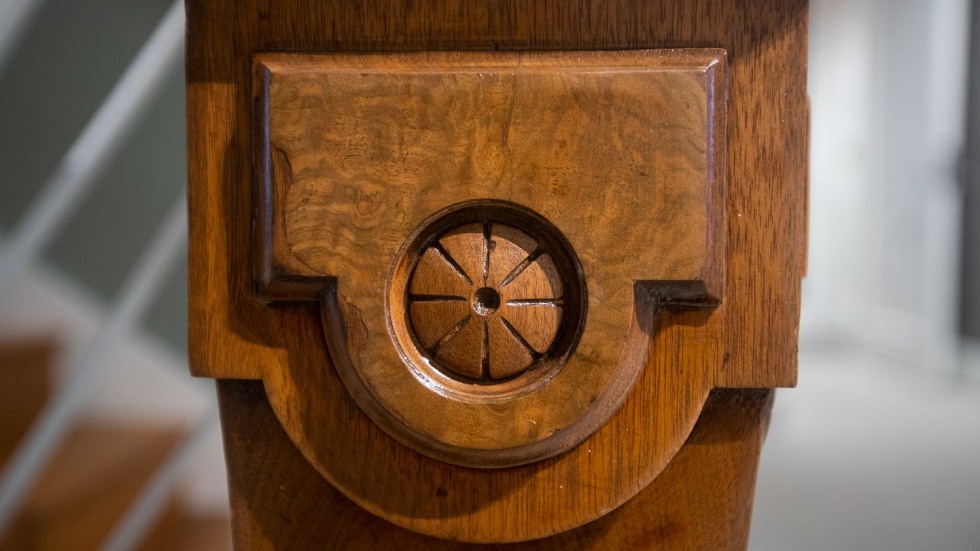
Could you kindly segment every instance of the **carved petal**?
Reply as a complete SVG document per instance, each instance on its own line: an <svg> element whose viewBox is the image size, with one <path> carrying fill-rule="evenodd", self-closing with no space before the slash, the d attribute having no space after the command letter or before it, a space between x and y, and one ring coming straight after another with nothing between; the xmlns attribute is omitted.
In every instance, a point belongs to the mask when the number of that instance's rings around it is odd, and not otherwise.
<svg viewBox="0 0 980 551"><path fill-rule="evenodd" d="M440 345L435 354L435 359L444 365L447 369L464 376L476 379L480 378L483 372L484 331L482 322L474 317L469 318L462 328Z"/></svg>
<svg viewBox="0 0 980 551"><path fill-rule="evenodd" d="M465 300L436 300L432 301L415 301L410 304L410 315L415 334L423 348L428 350L433 348L440 340L448 335L469 313L469 306Z"/></svg>
<svg viewBox="0 0 980 551"><path fill-rule="evenodd" d="M502 293L506 294L508 300L523 299L554 299L563 297L563 286L557 269L550 255L545 253L528 265L502 289Z"/></svg>
<svg viewBox="0 0 980 551"><path fill-rule="evenodd" d="M548 304L529 304L527 305L506 305L500 309L500 314L523 339L538 353L545 353L555 339L562 315L562 308Z"/></svg>
<svg viewBox="0 0 980 551"><path fill-rule="evenodd" d="M525 233L512 227L501 224L493 224L492 231L490 257L489 264L488 285L498 288L508 275L512 272L536 250L538 244L536 240Z"/></svg>
<svg viewBox="0 0 980 551"><path fill-rule="evenodd" d="M486 246L482 224L469 224L449 232L440 239L440 243L443 248L457 264L470 280L474 284L478 287L483 286L486 260Z"/></svg>
<svg viewBox="0 0 980 551"><path fill-rule="evenodd" d="M409 293L416 295L451 296L467 297L470 292L470 285L436 248L428 248L418 263L410 284Z"/></svg>
<svg viewBox="0 0 980 551"><path fill-rule="evenodd" d="M517 374L525 370L533 363L534 359L527 347L506 327L498 316L487 320L489 348L488 361L490 379L503 379Z"/></svg>

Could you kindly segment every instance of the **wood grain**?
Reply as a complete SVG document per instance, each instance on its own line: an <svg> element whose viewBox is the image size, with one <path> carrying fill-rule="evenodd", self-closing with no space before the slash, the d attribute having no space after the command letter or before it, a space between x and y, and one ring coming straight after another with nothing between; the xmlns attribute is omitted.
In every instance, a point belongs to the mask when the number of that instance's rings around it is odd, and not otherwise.
<svg viewBox="0 0 980 551"><path fill-rule="evenodd" d="M463 377L464 382L480 385L494 385L526 372L548 352L556 338L563 315L564 289L558 269L548 253L540 253L538 241L523 231L505 224L489 222L485 224L469 224L451 231L426 247L409 277L407 299L410 337L420 343L422 353L447 375Z"/></svg>
<svg viewBox="0 0 980 551"><path fill-rule="evenodd" d="M324 281L317 296L272 294L275 300L322 299L327 344L333 363L354 400L389 436L432 458L465 466L495 468L529 463L566 452L601 427L621 406L645 362L656 311L671 307L682 282L686 308L716 306L721 289L714 275L724 261L717 229L724 226L724 212L707 215L723 184L725 88L724 53L714 48L617 52L441 53L373 55L263 55L256 58L257 162L260 176L259 215L268 231L255 258L274 264L258 273ZM509 293L509 273L519 266L538 273L549 261L560 269L568 297L528 296L513 298L566 299L555 335L564 349L545 353L538 362L514 336L515 327L469 317L454 321L434 354L417 348L400 320L407 305L402 276L419 239L438 228L440 254L470 286L479 273L488 284L493 222L520 228L539 242L544 261L506 266L499 287ZM333 481L337 467L305 426L331 424L317 409L295 416L296 404L334 401L322 385L266 377L274 406L297 443ZM609 491L607 508L637 489L636 479L651 476L687 434L682 430L661 435L657 461L624 480L625 491ZM659 395L657 411L689 416L673 426L690 428L697 410L678 407L672 394ZM600 465L618 456L646 454L624 442L589 460ZM690 393L705 395L712 379L681 372ZM354 500L383 512L391 508L382 495L364 496L348 487ZM489 351L510 346L518 356L514 366L491 362ZM468 235L485 232L489 235L467 254ZM510 381L472 385L495 371ZM391 478L411 493L422 489L403 478ZM274 279L259 285L283 289ZM448 373L430 366L453 365Z"/></svg>
<svg viewBox="0 0 980 551"><path fill-rule="evenodd" d="M570 362L586 325L587 298L581 265L566 239L547 220L523 207L507 202L480 200L441 211L423 225L423 229L403 247L388 284L388 326L399 355L378 367L399 370L401 378L385 377L371 388L359 384L376 378L369 372L363 379L357 371L371 366L344 367L348 348L325 335L342 379L365 411L377 408L379 425L434 457L468 466L497 467L525 463L560 453L579 442L602 423L588 423L590 417L617 406L614 399L593 402L591 411L583 412L582 401L553 399L560 392L595 395L602 391L603 378L584 370L576 375ZM455 319L438 318L437 326L446 329L431 347L421 346L414 332L421 321L416 301L422 301L430 314L442 304L450 314L462 300L467 310ZM385 353L365 345L362 355L383 358ZM483 304L484 295L493 303L492 309ZM447 419L468 419L458 426ZM541 349L537 351L528 339L533 340ZM363 320L366 309L357 309ZM381 346L393 346L382 339ZM372 300L382 300L382 292Z"/></svg>
<svg viewBox="0 0 980 551"><path fill-rule="evenodd" d="M256 256L273 264L262 271L292 277L336 276L342 293L361 299L353 278L378 278L377 264L388 266L407 236L433 213L467 200L498 199L523 205L554 223L571 242L597 286L610 286L620 280L707 280L713 294L721 293L710 273L718 259L706 244L720 240L709 221L723 225L724 213L708 218L711 194L725 184L713 168L724 164L725 135L721 133L726 105L724 52L710 48L619 52L533 52L511 53L435 52L420 54L295 55L270 54L257 57L255 90L260 137L257 160L260 173L274 176L260 186L260 218L264 218L271 250Z"/></svg>
<svg viewBox="0 0 980 551"><path fill-rule="evenodd" d="M594 522L554 536L525 543L501 545L473 545L427 537L386 522L357 506L320 477L291 443L266 400L260 382L221 381L219 387L226 452L228 456L236 548L254 550L290 549L401 550L567 551L668 549L676 551L721 551L746 549L748 542L748 529L759 454L767 428L774 390L720 390L713 392L687 442L660 476L626 504Z"/></svg>
<svg viewBox="0 0 980 551"><path fill-rule="evenodd" d="M273 387L320 385L334 397L330 402L290 402L288 414L307 430L291 439L319 443L320 461L307 454L322 475L324 458L343 467L328 478L344 493L361 495L368 509L410 529L468 541L514 541L557 533L602 515L655 480L682 443L658 450L669 434L687 434L706 396L676 381L672 374L683 373L707 380L698 387L789 386L795 383L799 283L804 259L804 221L806 5L805 0L608 2L506 1L485 5L459 1L294 3L286 7L265 2L188 2L188 96L191 221L191 356L193 373L217 377L265 379L271 401L288 402ZM491 475L432 461L392 441L351 401L329 363L315 305L269 308L257 299L252 272L252 236L253 211L251 64L255 53L273 51L562 50L634 49L707 46L727 51L731 102L726 126L728 191L710 202L711 209L727 212L728 224L718 236L725 241L726 260L717 278L725 284L721 304L710 316L697 312L666 313L652 335L651 356L623 409L582 445L561 457ZM623 440L646 453L642 458L598 465L589 461L588 453L605 452ZM289 532L290 520L277 515L272 501L260 500L255 511L265 530ZM382 471L419 483L411 493L372 479ZM748 471L755 465L732 446L718 441L719 452ZM668 394L681 407L659 412L656 398ZM281 281L292 289L309 289L310 281L301 276ZM313 426L322 414L337 419L337 427ZM633 481L609 494L606 487L625 478ZM679 284L672 300L683 305L685 286ZM662 514L659 504L641 510L646 516ZM705 515L700 521L709 529L719 523ZM671 540L666 530L659 538L667 546ZM234 467L247 457L229 458Z"/></svg>

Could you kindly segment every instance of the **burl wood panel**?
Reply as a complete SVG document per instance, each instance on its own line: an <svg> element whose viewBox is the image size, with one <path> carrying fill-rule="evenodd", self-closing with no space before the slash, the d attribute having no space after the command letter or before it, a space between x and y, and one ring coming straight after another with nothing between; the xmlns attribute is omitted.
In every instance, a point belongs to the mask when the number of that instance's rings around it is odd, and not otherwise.
<svg viewBox="0 0 980 551"><path fill-rule="evenodd" d="M618 312L616 302L632 303L630 281L708 280L709 295L721 295L716 253L721 252L724 211L712 211L712 199L723 200L726 90L723 50L688 49L620 52L539 52L505 53L442 52L376 55L261 55L256 62L259 143L263 236L260 278L270 298L299 299L304 291L288 287L296 278L336 276L340 294L357 304L361 292L377 295L405 238L433 213L465 200L508 200L534 210L556 225L581 253L587 279L606 308ZM358 279L379 280L358 286ZM320 298L313 286L310 298Z"/></svg>
<svg viewBox="0 0 980 551"><path fill-rule="evenodd" d="M348 459L336 452L354 445L336 413L319 405L340 399L303 368L289 377L265 374L271 402L288 433L317 469L359 504L396 523L419 521L392 509L400 495L429 495L446 462L486 468L526 465L523 472L468 472L457 475L456 491L439 502L439 517L416 528L439 534L451 528L445 517L497 522L501 530L522 520L543 527L550 512L543 508L528 516L517 504L540 501L566 469L588 478L606 478L623 463L637 466L600 492L570 487L564 499L590 493L597 509L563 516L568 525L584 523L627 500L659 473L684 440L722 364L717 347L695 351L700 369L674 370L661 361L646 367L664 386L681 392L648 392L647 407L625 413L637 426L662 426L658 432L571 453L554 473L529 464L567 451L604 426L621 404L646 365L657 314L665 308L716 307L722 291L717 278L723 267L723 201L726 91L723 52L712 48L621 52L441 53L372 55L261 55L256 62L256 89L261 236L261 274L275 299L322 299L325 334L332 362L355 401L387 434L427 456L416 461L420 480L380 467L370 485L351 476ZM494 216L544 241L544 224L553 224L580 262L588 297L581 324L569 324L576 346L529 375L497 385L460 384L427 367L404 326L406 281L399 277L416 233L452 214L461 203L472 213L454 232L485 223L492 237ZM467 348L478 350L491 341L490 325L462 325L450 360L460 364ZM525 482L477 509L471 496L517 476ZM461 274L491 275L485 253L451 260ZM323 289L310 297L292 283L301 278ZM398 444L381 441L371 457L386 457ZM444 253L461 236L450 233L440 240Z"/></svg>
<svg viewBox="0 0 980 551"><path fill-rule="evenodd" d="M612 510L605 488L631 476L637 483L619 496L659 481L636 475L648 467L633 460L597 465L580 456L603 451L624 440L654 447L664 433L687 433L691 426L677 426L677 420L699 412L705 396L673 385L661 372L699 373L712 386L783 386L795 383L799 282L804 263L804 233L806 1L734 0L572 2L507 0L486 5L464 1L292 2L230 1L188 3L188 97L191 224L191 360L194 373L218 377L264 378L272 401L276 379L300 378L304 383L323 386L337 398L328 403L296 403L290 406L295 417L329 414L341 427L309 427L305 439L332 441L334 449L322 449L345 468L330 479L343 493L390 493L385 509L366 507L411 529L469 541L515 541L564 531ZM252 60L257 53L273 51L578 50L667 48L719 48L727 52L731 100L727 125L727 243L722 303L714 312L667 312L652 335L652 356L621 411L573 452L526 467L502 470L501 477L477 483L473 469L429 464L422 456L394 442L355 405L330 365L315 304L270 308L260 301L252 278L253 150ZM737 548L745 547L750 491L733 501L717 501L731 516L685 508L683 499L645 502L625 515L611 514L602 529L611 533L628 527L632 518L658 518L658 527L696 524ZM295 521L283 512L275 492L256 492L252 501L235 501L240 546L260 546L253 530L296 535L294 548L308 547L319 540L291 530ZM734 428L718 426L709 432L718 460L735 466L723 479L735 485L753 482L756 460L725 436ZM236 492L267 484L273 475L245 467L261 463L244 448L228 446ZM388 470L419 482L422 493L408 493L373 478ZM656 414L651 396L672 394L687 413ZM666 529L639 542L650 547L700 548L675 540ZM339 537L355 536L327 517L312 515L303 520ZM699 460L687 477L718 472L712 464ZM370 528L370 520L348 504L346 518ZM515 512L510 518L495 517L498 506ZM324 492L324 503L341 503L336 494ZM300 470L291 470L294 479L313 484ZM673 459L689 457L690 441ZM243 479L234 477L234 468L251 474ZM457 491L467 489L465 510ZM514 497L529 485L536 493ZM275 454L289 444L279 438Z"/></svg>
<svg viewBox="0 0 980 551"><path fill-rule="evenodd" d="M260 181L258 275L266 297L279 300L323 299L327 341L333 362L356 401L381 427L398 440L436 458L469 466L496 467L530 462L568 450L601 426L621 405L646 360L652 318L663 302L683 300L686 307L716 305L722 292L724 212L723 208L726 89L723 52L712 48L618 52L564 52L317 55L265 54L256 59L257 161ZM433 369L401 319L408 310L398 266L414 235L435 214L474 200L480 204L475 223L491 228L495 210L514 204L553 224L579 260L589 303L578 306L584 327L569 322L558 336L574 342L574 350L546 358L532 374L502 385L460 385ZM442 349L443 359L459 366L469 351L523 345L490 317L487 324L462 324ZM320 388L295 379L292 387L275 389L273 404L296 441L330 477L333 466L321 458L320 444L304 438L302 423L328 424L328 420L291 415L299 393L317 393ZM443 237L441 254L467 282L479 272L489 285L489 253L464 256L449 235ZM517 353L494 361L496 371L516 375L530 364ZM692 415L680 426L691 426L694 411L676 407L668 393L656 410ZM687 432L664 435L657 448L676 450ZM485 368L475 364L452 372L479 379ZM703 395L712 377L682 384ZM510 222L531 232L530 222ZM311 402L332 400L323 393ZM663 457L649 469L662 468Z"/></svg>

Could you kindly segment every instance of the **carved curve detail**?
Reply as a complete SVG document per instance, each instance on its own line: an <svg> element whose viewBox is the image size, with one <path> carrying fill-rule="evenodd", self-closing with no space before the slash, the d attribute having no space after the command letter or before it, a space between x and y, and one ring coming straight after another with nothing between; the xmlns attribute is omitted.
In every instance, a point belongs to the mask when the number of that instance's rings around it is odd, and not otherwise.
<svg viewBox="0 0 980 551"><path fill-rule="evenodd" d="M450 377L458 377L464 382L491 385L511 379L533 369L550 353L566 314L564 282L552 257L557 253L544 249L536 239L521 230L489 219L483 222L456 228L421 251L408 283L407 296L408 314L413 341L432 364Z"/></svg>
<svg viewBox="0 0 980 551"><path fill-rule="evenodd" d="M716 325L707 320L723 293L725 236L724 169L724 52L717 49L627 52L471 53L376 56L267 54L256 59L258 214L257 292L267 302L318 301L327 353L290 354L290 370L271 370L263 376L272 406L292 439L322 475L363 508L405 528L461 541L492 542L485 534L507 529L510 541L540 537L593 520L629 499L661 471L686 438L724 362ZM440 357L438 351L414 342L433 338L424 315L410 315L415 299L405 289L419 259L398 255L432 213L452 202L485 201L487 197L539 213L571 240L589 282L587 326L563 364L548 364L548 354L494 370L480 352L480 373L443 361L427 371L414 369ZM498 315L509 300L497 286L474 284L450 295L475 321ZM531 495L558 499L554 483L574 479L568 499L586 499L595 506L562 519L522 508ZM408 116L424 134L419 149L388 148L403 141L387 135L388 119ZM338 153L367 145L380 155L368 173ZM533 337L516 330L531 347L551 349L571 331L549 330ZM478 134L466 123L443 129L441 120L473 121L470 109L493 115ZM390 409L376 395L405 387L409 398ZM406 285L394 285L387 270L396 261L402 267ZM446 89L455 97L485 97L479 103L442 103ZM697 354L677 355L683 339L697 339ZM405 334L399 342L391 312L402 312ZM409 508L399 506L390 494L420 496ZM565 287L559 296L528 295L529 299L561 299L562 315L569 299ZM499 226L537 237L521 223L498 221ZM596 476L617 482L601 489L588 486ZM405 424L417 411L428 415L420 427ZM480 535L467 531L476 517L486 523ZM563 404L565 409L549 415L540 404ZM378 100L365 103L344 100L363 93ZM604 101L577 102L583 94L600 94ZM373 374L364 378L361 367L374 362ZM397 472L403 467L418 475L407 479ZM362 457L360 466L351 465L350 452ZM414 398L425 393L433 399L420 405ZM377 473L369 483L360 476L365 470ZM560 127L570 140L552 139ZM309 346L324 342L307 334ZM442 147L440 139L460 146Z"/></svg>
<svg viewBox="0 0 980 551"><path fill-rule="evenodd" d="M552 378L572 354L584 327L587 301L586 285L581 266L568 241L548 220L529 209L505 201L477 200L449 207L431 217L409 238L393 270L389 291L388 311L391 333L403 359L417 371L423 383L446 395L477 401L512 398L533 391Z"/></svg>
<svg viewBox="0 0 980 551"><path fill-rule="evenodd" d="M597 366L573 353L584 326L587 300L584 275L567 242L543 217L516 204L483 199L456 205L433 215L409 238L392 271L388 293L389 329L405 366L380 366L413 373L417 387L403 379L400 386L377 384L377 367L355 359L363 344L359 309L341 299L333 285L323 294L321 304L323 326L328 349L343 382L358 405L388 434L423 454L447 462L468 467L499 468L535 462L568 451L601 427L622 405L647 361L657 316L661 311L713 307L718 304L700 281L638 282L633 284L633 302L626 337L614 366ZM490 332L463 337L463 344L475 349L448 356L451 362L480 361L469 373L460 373L467 365L450 364L437 352L462 330L460 321L479 317L476 294L490 285L511 286L545 250L550 258L550 268L541 272L540 288L559 289L563 314L543 353L526 366L527 357L510 358L509 376L484 380L483 349ZM525 240L522 246L510 251L512 260L493 268L485 250L466 249L467 242L493 244L495 223L511 244ZM523 419L555 418L567 419L549 434L521 440L512 427ZM434 324L442 329L431 330L423 325L433 321L411 312L413 305L439 303L442 309L460 306L449 319ZM452 427L452 418L484 423L480 431ZM442 278L428 265L429 261L443 263ZM587 404L561 397L581 395L591 396ZM576 359L572 373L561 373L570 359ZM597 368L607 368L606 377L596 377ZM468 438L469 445L458 444L460 438ZM501 239L500 252L508 252Z"/></svg>

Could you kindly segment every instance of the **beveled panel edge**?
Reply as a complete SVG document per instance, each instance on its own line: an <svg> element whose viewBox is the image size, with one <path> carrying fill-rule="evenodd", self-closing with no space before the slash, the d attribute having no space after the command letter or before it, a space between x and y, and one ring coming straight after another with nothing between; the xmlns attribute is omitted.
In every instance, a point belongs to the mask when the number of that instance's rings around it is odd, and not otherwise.
<svg viewBox="0 0 980 551"><path fill-rule="evenodd" d="M286 68L302 71L331 72L372 72L371 63L382 63L392 57L417 56L419 52L377 53L355 52L333 53L263 52L254 55L252 88L253 116L253 157L255 195L253 269L257 299L267 303L319 301L335 282L329 275L312 273L307 265L293 256L284 241L283 228L276 226L277 213L282 212L283 206L277 203L288 187L288 177L276 176L281 170L288 174L288 160L273 150L269 134L269 85L274 72ZM433 65L450 62L454 68L465 70L496 66L513 70L513 65L499 62L501 58L511 59L518 54L522 67L534 69L556 65L557 54L575 59L569 66L587 69L609 66L610 61L619 63L613 68L626 70L640 68L701 70L708 99L710 114L706 135L710 143L708 181L706 257L701 276L704 291L696 300L704 306L718 306L724 296L725 260L727 245L727 210L725 202L727 182L727 124L728 92L726 63L727 51L719 48L679 48L674 49L602 50L557 52L545 51L512 52L448 51L423 52ZM654 293L652 298L669 293L672 286L646 282L663 290ZM630 63L628 61L656 59L657 65ZM336 65L326 70L321 61L327 57ZM686 302L693 302L689 292ZM418 72L416 67L405 71Z"/></svg>

